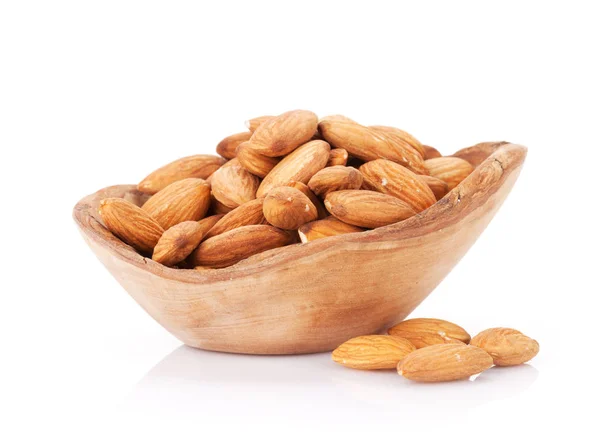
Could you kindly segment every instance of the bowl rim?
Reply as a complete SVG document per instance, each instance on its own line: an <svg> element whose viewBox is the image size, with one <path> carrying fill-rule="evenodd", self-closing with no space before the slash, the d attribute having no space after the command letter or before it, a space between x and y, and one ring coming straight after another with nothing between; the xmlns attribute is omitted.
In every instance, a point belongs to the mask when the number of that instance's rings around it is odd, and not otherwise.
<svg viewBox="0 0 600 444"><path fill-rule="evenodd" d="M95 242L123 261L154 275L173 281L204 284L228 280L267 270L293 259L306 258L326 250L349 250L356 249L358 244L397 241L422 236L455 224L491 197L504 181L510 173L521 168L527 153L527 147L506 142L484 142L455 152L452 156L463 158L475 166L474 171L448 194L427 209L404 221L367 231L347 234L319 239L311 242L294 244L266 251L250 257L226 268L201 270L170 268L143 256L134 249L117 238L105 228L96 212L98 203L105 197L123 196L128 193L141 196L135 185L116 185L103 188L81 199L73 208L73 217L87 242Z"/></svg>

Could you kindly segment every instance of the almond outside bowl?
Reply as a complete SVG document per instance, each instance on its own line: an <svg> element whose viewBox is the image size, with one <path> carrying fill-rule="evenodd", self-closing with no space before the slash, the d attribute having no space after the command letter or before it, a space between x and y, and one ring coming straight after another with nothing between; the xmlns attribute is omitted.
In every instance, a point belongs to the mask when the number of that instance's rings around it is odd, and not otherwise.
<svg viewBox="0 0 600 444"><path fill-rule="evenodd" d="M181 341L190 346L208 350L253 354L296 354L328 351L352 337L380 332L403 319L419 305L452 269L465 254L494 216L513 186L521 170L527 151L525 147L504 142L482 143L455 153L477 167L461 184L427 210L405 221L370 231L325 238L305 244L297 244L265 252L221 270L193 270L171 269L142 256L112 235L103 225L97 211L100 200L111 196L141 201L145 198L132 185L119 185L106 188L82 199L74 208L73 216L85 240L97 257L124 288L148 314Z"/></svg>

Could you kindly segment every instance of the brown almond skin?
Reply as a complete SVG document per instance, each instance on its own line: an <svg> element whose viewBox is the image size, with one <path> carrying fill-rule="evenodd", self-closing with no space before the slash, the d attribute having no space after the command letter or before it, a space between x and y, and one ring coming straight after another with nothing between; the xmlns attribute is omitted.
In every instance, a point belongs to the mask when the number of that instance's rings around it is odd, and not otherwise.
<svg viewBox="0 0 600 444"><path fill-rule="evenodd" d="M197 222L186 221L172 227L164 233L154 250L152 259L167 266L172 266L176 265L180 268L193 268L193 265L187 263L186 259L206 236L213 226L224 216L220 214L203 218ZM165 237L166 232L170 232L169 236Z"/></svg>
<svg viewBox="0 0 600 444"><path fill-rule="evenodd" d="M425 160L435 158L442 157L441 153L435 148L427 145L423 145L424 151L424 158Z"/></svg>
<svg viewBox="0 0 600 444"><path fill-rule="evenodd" d="M243 204L256 198L256 193L260 182L259 178L250 173L242 166L237 158L229 161L212 174L211 181L212 193L217 200L227 207L231 208L235 208Z"/></svg>
<svg viewBox="0 0 600 444"><path fill-rule="evenodd" d="M228 160L236 157L236 149L240 144L249 140L252 134L251 132L247 131L248 132L237 133L226 137L218 143L216 150L219 155Z"/></svg>
<svg viewBox="0 0 600 444"><path fill-rule="evenodd" d="M316 208L305 194L298 190L292 187L275 187L265 196L263 207L263 212L266 219L270 224L276 227L287 230L296 230L302 225L306 223L317 219L318 213Z"/></svg>
<svg viewBox="0 0 600 444"><path fill-rule="evenodd" d="M211 194L211 204L209 210L209 214L214 215L223 215L228 213L235 209L236 208L231 208L224 205L216 199L212 193Z"/></svg>
<svg viewBox="0 0 600 444"><path fill-rule="evenodd" d="M396 143L403 144L418 152L423 159L425 155L425 150L423 145L413 136L407 132L394 127L384 126L370 126L371 129L375 129L385 133L394 139Z"/></svg>
<svg viewBox="0 0 600 444"><path fill-rule="evenodd" d="M218 214L214 215L208 216L198 221L198 224L200 224L202 229L204 233L208 233L224 216L224 214Z"/></svg>
<svg viewBox="0 0 600 444"><path fill-rule="evenodd" d="M328 218L307 223L298 228L298 233L303 244L317 239L344 234L361 232L366 231L359 227L347 224L339 220L332 216L326 217Z"/></svg>
<svg viewBox="0 0 600 444"><path fill-rule="evenodd" d="M329 213L326 209L323 203L310 189L307 185L301 182L295 181L291 181L285 186L289 186L295 188L300 191L308 197L316 208L318 213L318 219L322 219L328 217Z"/></svg>
<svg viewBox="0 0 600 444"><path fill-rule="evenodd" d="M288 154L311 139L317 130L318 122L318 118L314 113L304 110L294 110L266 120L254 131L250 139L256 151L260 154L271 157L280 157Z"/></svg>
<svg viewBox="0 0 600 444"><path fill-rule="evenodd" d="M275 116L265 115L267 116L262 116L250 119L249 120L245 122L245 125L251 133L254 133L259 126L266 121L275 117L277 116Z"/></svg>
<svg viewBox="0 0 600 444"><path fill-rule="evenodd" d="M223 233L242 226L253 225L258 225L265 224L266 220L263 213L263 208L264 198L260 198L248 202L236 208L222 217L212 228L206 235L206 239L210 238Z"/></svg>
<svg viewBox="0 0 600 444"><path fill-rule="evenodd" d="M421 382L441 382L465 379L484 371L493 366L493 359L488 353L478 347L462 344L453 343L428 346L417 350L406 357L398 364L398 373L410 380Z"/></svg>
<svg viewBox="0 0 600 444"><path fill-rule="evenodd" d="M394 162L383 159L379 159L363 164L359 169L364 179L363 188L391 195L407 203L418 213L426 209L432 205L437 201L432 191L418 176L408 169Z"/></svg>
<svg viewBox="0 0 600 444"><path fill-rule="evenodd" d="M246 170L258 177L263 178L278 164L281 159L276 157L270 157L259 154L253 147L252 142L244 142L238 146L236 151L239 162Z"/></svg>
<svg viewBox="0 0 600 444"><path fill-rule="evenodd" d="M138 190L149 194L154 194L173 183L183 179L192 178L206 179L227 161L223 158L213 155L195 155L182 158L174 161L154 171L138 184Z"/></svg>
<svg viewBox="0 0 600 444"><path fill-rule="evenodd" d="M471 338L468 332L461 327L453 323L444 320L432 318L415 318L403 321L388 329L388 334L395 336L402 337L412 342L418 348L420 348L438 343L450 342L452 340L457 340L462 342L468 344Z"/></svg>
<svg viewBox="0 0 600 444"><path fill-rule="evenodd" d="M257 197L263 197L273 188L286 185L293 181L301 182L306 184L312 177L317 172L325 167L329 157L330 147L328 143L324 141L316 140L306 143L284 158L275 166L263 180L257 191Z"/></svg>
<svg viewBox="0 0 600 444"><path fill-rule="evenodd" d="M334 148L345 148L351 156L367 161L383 158L399 163L417 174L427 174L423 159L420 153L408 144L388 131L377 128L371 128L363 126L349 119L339 116L329 116L322 119L319 124L319 130L324 139Z"/></svg>
<svg viewBox="0 0 600 444"><path fill-rule="evenodd" d="M341 148L334 148L336 149L331 149L329 159L326 167L337 166L346 166L349 157L348 153L345 149Z"/></svg>
<svg viewBox="0 0 600 444"><path fill-rule="evenodd" d="M185 221L197 221L204 217L208 210L210 205L210 186L202 179L197 179L192 178L185 179L172 183L151 197L141 208L152 217L166 230L179 223Z"/></svg>
<svg viewBox="0 0 600 444"><path fill-rule="evenodd" d="M429 172L429 175L440 179L447 183L450 191L454 188L468 176L474 169L472 165L465 160L455 157L442 157L430 159L425 161L425 165Z"/></svg>
<svg viewBox="0 0 600 444"><path fill-rule="evenodd" d="M363 181L363 177L359 170L351 167L339 166L327 167L317 172L310 180L307 185L315 194L321 197L325 197L329 192L341 190L357 190L361 188Z"/></svg>
<svg viewBox="0 0 600 444"><path fill-rule="evenodd" d="M143 210L132 203L126 200L118 198L108 198L101 201L99 207L98 211L107 229L117 237L140 252L147 254L151 253L164 231L160 224Z"/></svg>
<svg viewBox="0 0 600 444"><path fill-rule="evenodd" d="M510 366L522 364L530 360L538 354L539 350L539 343L517 330L508 328L490 328L476 335L471 341L471 345L481 348L492 356L495 365L500 366Z"/></svg>
<svg viewBox="0 0 600 444"><path fill-rule="evenodd" d="M382 335L367 335L353 338L340 345L332 353L332 357L333 361L346 367L364 370L389 369L396 368L399 362L415 350L414 346L410 342L400 338Z"/></svg>
<svg viewBox="0 0 600 444"><path fill-rule="evenodd" d="M445 196L449 191L447 183L440 179L431 176L419 175L418 177L426 184L427 184L430 189L433 193L436 199L438 200Z"/></svg>
<svg viewBox="0 0 600 444"><path fill-rule="evenodd" d="M208 239L202 242L190 257L194 267L203 266L213 268L222 268L230 266L253 255L272 249L284 246L294 242L296 238L294 234L268 225L253 225L239 227Z"/></svg>
<svg viewBox="0 0 600 444"><path fill-rule="evenodd" d="M199 222L193 221L184 221L172 227L165 231L155 247L152 257L153 260L167 266L172 266L184 260L198 245L205 234L202 227Z"/></svg>
<svg viewBox="0 0 600 444"><path fill-rule="evenodd" d="M460 344L465 345L464 342L448 337L443 337L437 334L427 333L420 333L420 334L411 336L405 335L393 335L397 337L402 337L408 340L418 349L434 345L443 344Z"/></svg>
<svg viewBox="0 0 600 444"><path fill-rule="evenodd" d="M405 220L415 215L415 211L406 203L395 197L374 191L362 190L343 190L329 193L326 197L325 202L325 206L332 215L348 224L366 228L376 228Z"/></svg>
<svg viewBox="0 0 600 444"><path fill-rule="evenodd" d="M245 125L249 130L252 133L263 123L267 120L277 117L278 116L262 116L255 118L251 119L245 122ZM310 140L323 140L317 129Z"/></svg>

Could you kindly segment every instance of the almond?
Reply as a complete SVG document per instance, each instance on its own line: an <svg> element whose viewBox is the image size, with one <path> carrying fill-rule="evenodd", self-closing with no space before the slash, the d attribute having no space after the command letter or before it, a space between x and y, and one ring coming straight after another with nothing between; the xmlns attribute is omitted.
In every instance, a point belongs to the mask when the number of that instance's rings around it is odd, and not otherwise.
<svg viewBox="0 0 600 444"><path fill-rule="evenodd" d="M369 128L377 130L386 133L389 137L393 138L395 142L401 145L405 145L411 148L419 153L423 159L425 155L425 150L423 145L412 135L404 131L397 128L386 126L370 126Z"/></svg>
<svg viewBox="0 0 600 444"><path fill-rule="evenodd" d="M453 189L469 175L474 169L470 163L462 159L454 157L440 157L431 159L425 161L425 165L429 171L429 175L435 177L444 181L448 184L449 190Z"/></svg>
<svg viewBox="0 0 600 444"><path fill-rule="evenodd" d="M337 148L335 149L331 149L328 162L326 166L328 167L341 165L342 166L346 166L348 159L348 153L345 149L341 148Z"/></svg>
<svg viewBox="0 0 600 444"><path fill-rule="evenodd" d="M344 148L354 157L367 161L378 159L387 159L401 164L417 174L427 174L421 154L407 143L401 142L399 138L382 129L365 127L349 119L338 116L330 116L321 120L319 124L319 130L323 137L335 148Z"/></svg>
<svg viewBox="0 0 600 444"><path fill-rule="evenodd" d="M263 123L268 120L273 118L277 116L262 116L255 118L251 119L245 122L245 125L249 130L252 133ZM323 140L317 128L311 139L312 140Z"/></svg>
<svg viewBox="0 0 600 444"><path fill-rule="evenodd" d="M214 268L224 268L232 265L255 254L268 250L284 246L294 242L295 238L293 234L268 225L252 225L250 226L242 226L206 240L201 243L191 256L194 266L204 266Z"/></svg>
<svg viewBox="0 0 600 444"><path fill-rule="evenodd" d="M330 148L328 143L323 141L310 141L297 149L292 153L281 160L269 173L263 180L257 192L257 197L264 197L272 188L289 184L292 181L302 182L306 184L316 172L324 168L328 160L329 156Z"/></svg>
<svg viewBox="0 0 600 444"><path fill-rule="evenodd" d="M217 214L215 215L209 216L202 219L198 221L203 231L208 234L208 233L225 215L221 214Z"/></svg>
<svg viewBox="0 0 600 444"><path fill-rule="evenodd" d="M253 225L258 225L265 224L266 222L263 212L263 208L264 198L262 198L253 200L241 205L225 215L216 223L206 235L206 239L210 238L223 233L242 226Z"/></svg>
<svg viewBox="0 0 600 444"><path fill-rule="evenodd" d="M325 206L332 215L341 220L351 225L368 228L375 228L395 223L409 218L416 214L412 208L406 203L395 197L373 191L363 190L344 190L329 193L326 197L325 202Z"/></svg>
<svg viewBox="0 0 600 444"><path fill-rule="evenodd" d="M316 208L307 196L297 189L290 187L276 187L269 191L265 198L263 208L264 215L267 221L272 225L276 227L288 230L294 230L306 223L317 219L318 213Z"/></svg>
<svg viewBox="0 0 600 444"><path fill-rule="evenodd" d="M248 142L244 142L238 146L236 151L238 160L243 167L251 173L263 179L279 162L280 158L264 156L258 153L253 147L252 143Z"/></svg>
<svg viewBox="0 0 600 444"><path fill-rule="evenodd" d="M285 113L273 118L265 120L253 133L250 139L255 150L260 154L271 157L278 157L287 155L298 147L307 142L311 139L317 130L318 118L315 114L309 111L301 110L296 110Z"/></svg>
<svg viewBox="0 0 600 444"><path fill-rule="evenodd" d="M217 146L216 150L218 154L226 159L231 159L236 157L236 149L240 144L249 140L252 134L252 133L248 131L231 135L221 140Z"/></svg>
<svg viewBox="0 0 600 444"><path fill-rule="evenodd" d="M465 345L465 343L456 339L448 337L444 337L437 334L429 333L421 333L410 338L406 336L400 335L393 335L395 336L402 337L410 341L418 349L434 345L443 344L460 344Z"/></svg>
<svg viewBox="0 0 600 444"><path fill-rule="evenodd" d="M462 344L440 344L422 348L410 354L398 364L398 373L408 379L421 382L438 382L465 379L484 371L493 365L492 357L486 352L478 347Z"/></svg>
<svg viewBox="0 0 600 444"><path fill-rule="evenodd" d="M436 149L433 147L427 145L423 145L424 151L424 156L423 156L425 160L435 158L442 157L441 153Z"/></svg>
<svg viewBox="0 0 600 444"><path fill-rule="evenodd" d="M310 189L307 185L301 182L295 181L291 181L286 185L297 189L307 196L316 208L318 213L318 218L320 219L328 217L329 213L326 209L323 203Z"/></svg>
<svg viewBox="0 0 600 444"><path fill-rule="evenodd" d="M202 218L207 212L210 205L210 187L203 179L185 179L172 183L151 197L141 208L145 211L159 223L165 230L177 224L184 221L196 221Z"/></svg>
<svg viewBox="0 0 600 444"><path fill-rule="evenodd" d="M182 158L168 164L158 169L149 175L138 184L138 190L150 194L154 194L171 184L182 179L195 178L206 179L215 171L225 163L225 159L212 155L196 155Z"/></svg>
<svg viewBox="0 0 600 444"><path fill-rule="evenodd" d="M245 122L245 125L251 133L254 133L259 126L266 121L275 117L276 116L270 116L266 115L268 116L262 116L250 119L249 120Z"/></svg>
<svg viewBox="0 0 600 444"><path fill-rule="evenodd" d="M198 221L184 221L170 228L164 232L154 249L152 259L166 266L172 266L184 260L198 245L206 233Z"/></svg>
<svg viewBox="0 0 600 444"><path fill-rule="evenodd" d="M211 203L210 208L209 210L210 214L219 215L223 215L228 213L235 209L235 208L228 207L224 205L216 199L212 193L211 194Z"/></svg>
<svg viewBox="0 0 600 444"><path fill-rule="evenodd" d="M345 223L332 216L326 217L328 218L307 223L301 226L298 230L302 243L306 243L317 239L344 234L360 232L364 232L364 229L351 225Z"/></svg>
<svg viewBox="0 0 600 444"><path fill-rule="evenodd" d="M327 167L319 171L312 177L308 183L308 187L317 195L323 197L328 193L333 191L353 189L355 190L360 189L363 182L362 174L356 168L341 166L333 166L331 167Z"/></svg>
<svg viewBox="0 0 600 444"><path fill-rule="evenodd" d="M442 180L431 176L419 175L418 177L425 183L429 186L435 197L438 200L445 196L448 192L448 184Z"/></svg>
<svg viewBox="0 0 600 444"><path fill-rule="evenodd" d="M332 352L332 358L334 362L350 368L367 370L378 369L387 369L396 368L399 362L416 349L410 342L403 339L390 336L380 335L367 335L357 337L349 340L342 344Z"/></svg>
<svg viewBox="0 0 600 444"><path fill-rule="evenodd" d="M399 323L388 330L388 334L404 338L408 340L415 345L415 347L420 348L436 344L458 341L468 344L471 338L469 334L461 327L453 323L439 319L427 318L413 318Z"/></svg>
<svg viewBox="0 0 600 444"><path fill-rule="evenodd" d="M363 188L381 192L398 198L408 204L418 213L433 205L437 201L431 189L414 173L401 165L385 159L379 159L363 164L359 169L364 179Z"/></svg>
<svg viewBox="0 0 600 444"><path fill-rule="evenodd" d="M165 232L154 249L152 259L167 266L172 266L177 264L178 268L194 268L186 259L206 236L212 228L224 215L214 215L202 219L198 222L188 221L175 225Z"/></svg>
<svg viewBox="0 0 600 444"><path fill-rule="evenodd" d="M237 158L229 161L216 171L213 174L211 179L212 193L217 200L227 207L234 208L240 205L256 198L256 193L260 182L258 178L250 173L242 166Z"/></svg>
<svg viewBox="0 0 600 444"><path fill-rule="evenodd" d="M481 348L491 355L496 366L509 366L522 364L530 360L538 354L539 350L539 346L538 342L523 334L520 331L508 328L492 328L483 331L475 336L471 341L471 345Z"/></svg>
<svg viewBox="0 0 600 444"><path fill-rule="evenodd" d="M143 253L150 254L158 242L164 231L160 224L144 211L132 203L120 198L108 198L101 201L99 207L98 211L106 228L117 237L137 250Z"/></svg>

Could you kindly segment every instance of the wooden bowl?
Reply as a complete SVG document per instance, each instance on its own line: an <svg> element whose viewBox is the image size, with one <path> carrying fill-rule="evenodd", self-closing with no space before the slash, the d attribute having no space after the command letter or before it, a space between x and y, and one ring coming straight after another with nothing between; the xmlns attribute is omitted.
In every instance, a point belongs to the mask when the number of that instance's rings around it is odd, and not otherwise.
<svg viewBox="0 0 600 444"><path fill-rule="evenodd" d="M81 200L74 208L74 218L90 248L124 288L156 321L187 345L209 350L255 354L291 354L330 351L351 337L380 332L405 318L437 286L469 249L496 213L516 181L526 156L526 147L503 142L480 144L455 153L477 166L473 173L447 195L427 210L405 221L370 231L327 238L304 244L297 244L265 252L225 269L200 271L168 268L143 256L116 238L102 224L96 210L100 200L107 197L125 197L136 201L144 198L133 185L119 185L106 188Z"/></svg>

